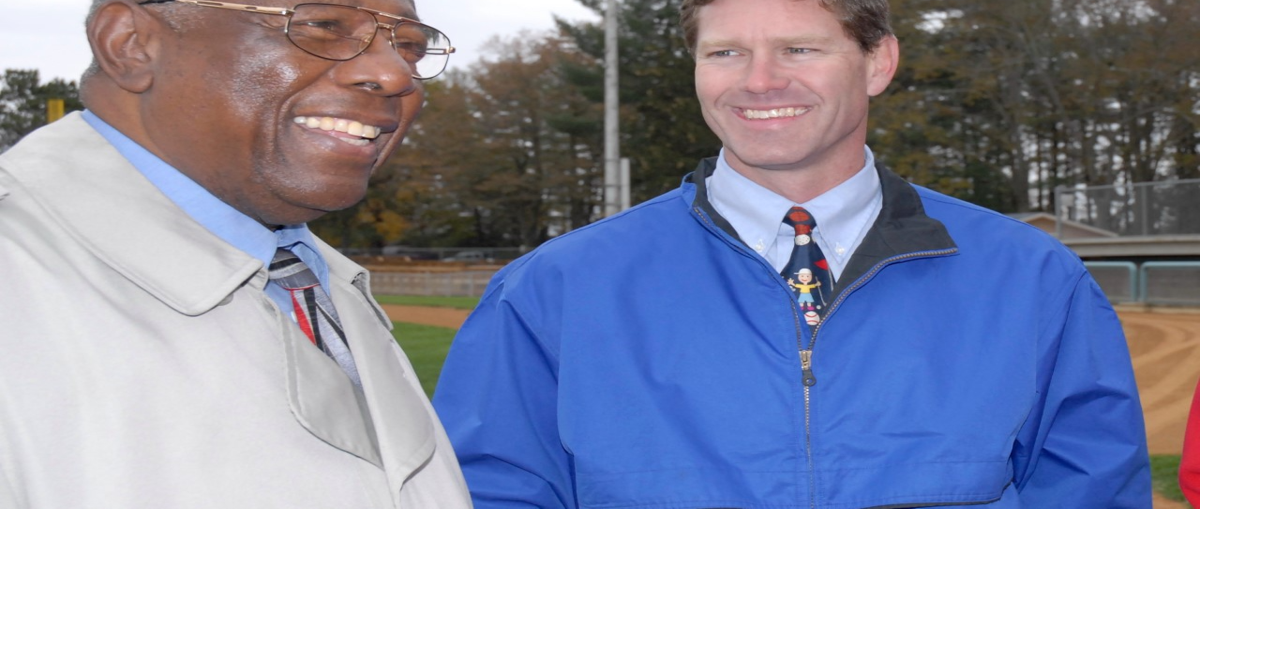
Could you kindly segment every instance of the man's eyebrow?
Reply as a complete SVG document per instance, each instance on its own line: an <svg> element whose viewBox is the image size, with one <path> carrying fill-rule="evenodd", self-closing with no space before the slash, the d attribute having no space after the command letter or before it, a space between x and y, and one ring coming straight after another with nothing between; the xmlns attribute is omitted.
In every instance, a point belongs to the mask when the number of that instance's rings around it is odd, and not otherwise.
<svg viewBox="0 0 1280 672"><path fill-rule="evenodd" d="M799 34L801 35L786 36L772 39L771 42L777 44L794 44L798 43L813 44L826 44L832 42L833 38L829 35L821 34Z"/></svg>
<svg viewBox="0 0 1280 672"><path fill-rule="evenodd" d="M713 49L737 46L737 42L726 40L700 40L697 46L701 49L711 48Z"/></svg>

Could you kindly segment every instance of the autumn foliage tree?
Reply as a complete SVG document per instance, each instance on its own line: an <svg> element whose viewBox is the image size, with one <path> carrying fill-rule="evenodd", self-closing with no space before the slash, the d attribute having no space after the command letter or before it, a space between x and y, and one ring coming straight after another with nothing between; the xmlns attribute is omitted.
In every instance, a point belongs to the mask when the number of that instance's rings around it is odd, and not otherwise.
<svg viewBox="0 0 1280 672"><path fill-rule="evenodd" d="M410 245L517 247L529 249L557 234L592 221L600 191L602 140L595 123L581 123L599 117L600 111L566 80L566 69L586 59L563 40L553 35L536 36L528 33L511 38L494 38L484 46L485 57L467 69L426 83L427 105L399 151L377 176L367 200L354 211L331 215L316 225L331 238L351 234L335 231L379 216L375 211L393 211L410 220L394 237L366 235L361 246Z"/></svg>

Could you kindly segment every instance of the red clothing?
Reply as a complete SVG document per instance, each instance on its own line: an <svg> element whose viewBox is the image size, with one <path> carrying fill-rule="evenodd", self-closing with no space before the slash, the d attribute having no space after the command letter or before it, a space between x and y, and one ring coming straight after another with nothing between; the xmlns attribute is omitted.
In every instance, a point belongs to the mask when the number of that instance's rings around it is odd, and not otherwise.
<svg viewBox="0 0 1280 672"><path fill-rule="evenodd" d="M1200 508L1200 464L1199 447L1200 439L1199 416L1199 383L1198 383L1191 407L1187 425L1182 456L1179 469L1179 483L1183 493L1193 508Z"/></svg>

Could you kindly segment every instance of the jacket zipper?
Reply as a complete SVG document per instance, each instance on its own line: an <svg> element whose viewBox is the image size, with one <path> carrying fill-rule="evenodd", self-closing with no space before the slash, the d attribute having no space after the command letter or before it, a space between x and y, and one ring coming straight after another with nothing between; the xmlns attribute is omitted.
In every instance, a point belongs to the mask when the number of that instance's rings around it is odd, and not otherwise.
<svg viewBox="0 0 1280 672"><path fill-rule="evenodd" d="M805 449L809 478L809 508L816 508L816 476L814 464L811 430L811 390L816 384L816 377L812 369L812 357L819 331L836 310L852 292L864 285L887 265L908 259L945 256L957 252L956 248L910 253L887 258L880 261L837 297L836 302L830 306L825 315L812 332L807 349L803 346L803 331L794 297L788 289L792 311L796 322L801 368L804 402L804 423Z"/></svg>
<svg viewBox="0 0 1280 672"><path fill-rule="evenodd" d="M816 492L816 472L814 466L810 428L810 411L811 407L810 388L817 383L811 368L811 360L812 350L800 350L804 404L804 417L805 449L809 481L809 508L816 508L815 496Z"/></svg>

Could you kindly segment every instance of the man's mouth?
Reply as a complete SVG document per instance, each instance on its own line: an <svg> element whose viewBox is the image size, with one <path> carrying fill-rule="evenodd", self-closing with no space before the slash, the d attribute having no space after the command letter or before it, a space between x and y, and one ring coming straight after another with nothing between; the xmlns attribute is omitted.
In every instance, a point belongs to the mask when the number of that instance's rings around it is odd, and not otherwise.
<svg viewBox="0 0 1280 672"><path fill-rule="evenodd" d="M299 116L294 118L294 123L309 128L346 134L347 137L338 136L340 140L356 146L366 146L382 134L382 129L377 126L364 124L358 121L343 118L325 117Z"/></svg>
<svg viewBox="0 0 1280 672"><path fill-rule="evenodd" d="M742 110L744 117L751 120L797 117L807 113L813 108L809 107L785 107L765 110L747 109Z"/></svg>

